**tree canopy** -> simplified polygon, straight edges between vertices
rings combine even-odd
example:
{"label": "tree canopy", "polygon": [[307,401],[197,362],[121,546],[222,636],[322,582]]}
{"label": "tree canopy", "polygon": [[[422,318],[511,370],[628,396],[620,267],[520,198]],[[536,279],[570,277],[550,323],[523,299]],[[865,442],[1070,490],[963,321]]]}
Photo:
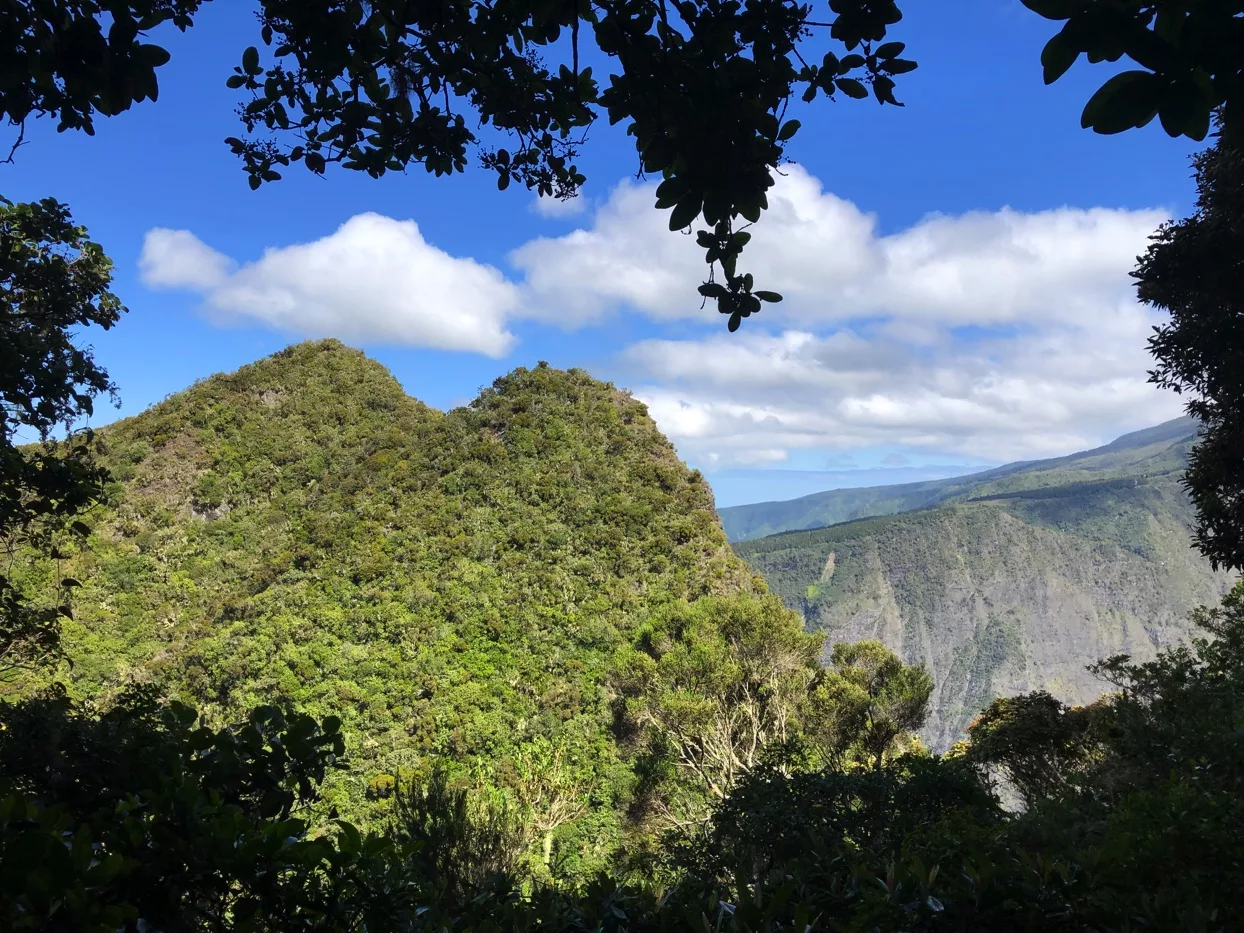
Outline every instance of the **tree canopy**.
{"label": "tree canopy", "polygon": [[[709,278],[698,291],[728,317],[729,330],[781,295],[761,289],[736,264],[751,235],[743,228],[761,217],[774,174],[800,124],[784,117],[792,97],[867,98],[897,106],[895,78],[917,67],[902,55],[905,44],[885,39],[902,15],[893,0],[830,0],[827,20],[810,5],[790,0],[588,0],[578,3],[483,3],[470,0],[426,5],[397,0],[339,0],[315,5],[293,0],[261,0],[258,43],[246,48],[227,83],[247,96],[239,111],[246,133],[226,140],[242,161],[252,187],[278,180],[284,168],[298,162],[317,175],[335,165],[377,176],[419,165],[438,176],[464,171],[473,152],[503,190],[514,181],[545,196],[572,197],[585,180],[575,161],[593,124],[603,115],[633,136],[641,173],[661,177],[655,207],[670,211],[670,230],[687,229],[703,218],[697,238],[709,265]],[[156,70],[170,59],[167,51],[141,37],[167,22],[185,31],[201,0],[43,0],[19,6],[15,21],[0,36],[0,56],[23,64],[0,79],[0,115],[21,128],[30,117],[56,116],[59,128],[93,132],[93,115],[111,116],[159,94]],[[618,70],[600,81],[591,63],[603,61]]]}
{"label": "tree canopy", "polygon": [[1167,134],[1201,140],[1208,136],[1213,112],[1221,108],[1233,123],[1244,119],[1238,111],[1244,106],[1244,4],[1239,0],[1022,0],[1028,9],[1064,25],[1045,45],[1041,58],[1047,85],[1062,77],[1083,53],[1090,62],[1116,62],[1125,57],[1141,67],[1114,74],[1092,96],[1082,112],[1082,125],[1099,133],[1112,134],[1147,125],[1156,115]]}
{"label": "tree canopy", "polygon": [[1165,225],[1153,239],[1135,274],[1139,298],[1170,314],[1169,320],[1156,328],[1149,347],[1157,361],[1151,381],[1189,396],[1188,411],[1198,417],[1204,426],[1199,445],[1194,448],[1185,481],[1197,509],[1196,544],[1215,566],[1244,570],[1244,325],[1240,322],[1244,309],[1244,147],[1220,133],[1214,145],[1193,159],[1199,195],[1195,212],[1187,218]]}
{"label": "tree canopy", "polygon": [[[108,330],[125,310],[110,289],[112,266],[99,245],[89,240],[85,229],[74,225],[66,206],[49,199],[27,205],[0,200],[0,544],[11,557],[15,549],[37,540],[43,551],[55,555],[54,538],[58,532],[83,536],[88,530],[73,518],[102,496],[105,474],[91,459],[91,432],[74,432],[81,419],[91,416],[96,396],[115,394],[115,387],[88,350],[73,343],[73,328],[95,325]],[[54,584],[63,594],[52,606],[32,607],[6,571],[0,574],[0,673],[46,657],[57,649],[59,617],[69,612],[65,588],[76,581],[58,578]]]}

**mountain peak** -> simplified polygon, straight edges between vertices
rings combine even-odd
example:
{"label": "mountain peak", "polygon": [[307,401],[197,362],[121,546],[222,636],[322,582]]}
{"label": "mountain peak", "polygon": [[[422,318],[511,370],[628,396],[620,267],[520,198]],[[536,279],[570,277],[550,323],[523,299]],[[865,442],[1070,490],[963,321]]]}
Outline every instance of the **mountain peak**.
{"label": "mountain peak", "polygon": [[[436,753],[494,764],[526,742],[608,728],[613,713],[599,680],[617,650],[656,607],[713,596],[762,595],[766,587],[731,550],[715,516],[709,484],[683,464],[638,400],[579,369],[519,368],[500,378],[471,404],[441,414],[408,397],[385,367],[335,340],[293,346],[228,374],[215,375],[100,433],[103,454],[117,481],[113,503],[93,517],[93,550],[68,571],[83,583],[65,632],[75,689],[104,693],[130,678],[158,678],[210,715],[225,716],[261,702],[288,700],[315,714],[340,713],[352,738],[352,768],[330,778],[327,796],[344,812],[365,807],[367,781]],[[590,767],[612,775],[617,753],[607,744],[580,750]]]}

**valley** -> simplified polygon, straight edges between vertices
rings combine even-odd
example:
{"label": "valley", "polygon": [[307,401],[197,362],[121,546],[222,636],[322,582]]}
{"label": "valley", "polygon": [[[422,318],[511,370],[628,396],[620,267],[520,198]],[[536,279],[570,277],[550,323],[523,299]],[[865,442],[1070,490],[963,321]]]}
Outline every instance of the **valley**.
{"label": "valley", "polygon": [[735,547],[813,631],[826,633],[828,643],[878,638],[911,663],[923,663],[934,676],[935,691],[923,738],[932,749],[943,752],[964,736],[966,727],[992,699],[1045,689],[1067,703],[1090,703],[1110,686],[1087,670],[1088,663],[1122,653],[1144,662],[1190,635],[1189,609],[1216,603],[1231,585],[1232,575],[1212,571],[1207,560],[1189,546],[1193,511],[1180,482],[1196,429],[1182,418],[1123,438],[1102,448],[1052,460],[1013,465],[977,475],[908,486],[834,491],[796,501],[723,510],[723,524],[734,529],[845,514],[859,517],[824,527],[741,541]]}

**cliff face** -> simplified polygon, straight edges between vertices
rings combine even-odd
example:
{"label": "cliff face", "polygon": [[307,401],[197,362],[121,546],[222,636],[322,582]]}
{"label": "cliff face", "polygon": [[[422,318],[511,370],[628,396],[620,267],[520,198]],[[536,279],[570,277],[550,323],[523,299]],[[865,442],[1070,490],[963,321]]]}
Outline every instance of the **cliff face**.
{"label": "cliff face", "polygon": [[1161,444],[1120,467],[1099,472],[1089,480],[1060,468],[1004,477],[953,504],[748,542],[735,546],[791,607],[803,612],[808,627],[828,633],[827,643],[877,637],[912,662],[925,662],[936,684],[925,742],[940,752],[956,741],[979,710],[995,697],[1044,688],[1067,702],[1089,703],[1108,687],[1085,669],[1090,663],[1122,652],[1140,660],[1189,635],[1188,612],[1194,605],[1216,601],[1231,583],[1189,547],[1191,509],[1179,481],[1189,442]]}

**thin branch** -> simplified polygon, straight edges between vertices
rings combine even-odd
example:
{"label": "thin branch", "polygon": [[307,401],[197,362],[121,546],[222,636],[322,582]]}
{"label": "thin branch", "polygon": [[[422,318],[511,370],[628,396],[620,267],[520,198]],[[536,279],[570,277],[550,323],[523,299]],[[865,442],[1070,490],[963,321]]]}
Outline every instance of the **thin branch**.
{"label": "thin branch", "polygon": [[6,159],[0,160],[0,164],[13,164],[17,150],[24,144],[25,122],[24,120],[18,124],[19,132],[17,139],[13,144]]}

